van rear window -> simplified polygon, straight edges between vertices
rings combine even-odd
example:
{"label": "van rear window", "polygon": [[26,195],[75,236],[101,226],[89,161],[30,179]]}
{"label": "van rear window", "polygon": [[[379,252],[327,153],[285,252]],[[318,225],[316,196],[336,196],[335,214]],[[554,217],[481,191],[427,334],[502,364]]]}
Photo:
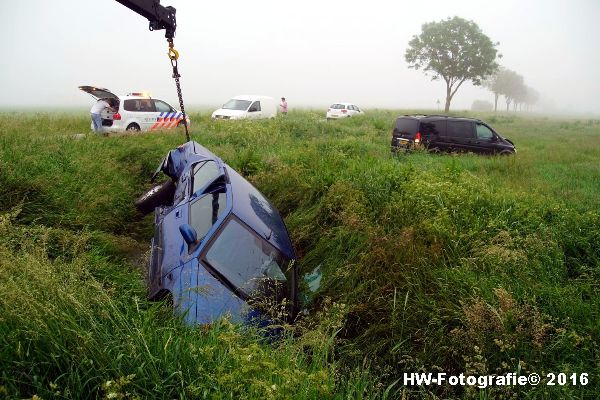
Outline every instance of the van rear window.
{"label": "van rear window", "polygon": [[405,137],[414,137],[416,134],[418,129],[419,121],[415,119],[409,118],[398,118],[395,125],[394,134],[399,135]]}

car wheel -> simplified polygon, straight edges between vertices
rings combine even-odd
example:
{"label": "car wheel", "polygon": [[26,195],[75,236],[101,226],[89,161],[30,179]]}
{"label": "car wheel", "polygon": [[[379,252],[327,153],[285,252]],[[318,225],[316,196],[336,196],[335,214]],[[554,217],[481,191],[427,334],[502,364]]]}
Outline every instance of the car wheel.
{"label": "car wheel", "polygon": [[139,125],[136,124],[136,123],[132,123],[128,125],[126,129],[128,131],[134,131],[139,132],[141,130]]}
{"label": "car wheel", "polygon": [[428,152],[432,154],[439,154],[441,153],[441,149],[440,151],[439,147],[430,147],[432,148],[428,148]]}
{"label": "car wheel", "polygon": [[512,151],[508,150],[503,150],[499,152],[498,155],[503,156],[509,156],[515,154]]}
{"label": "car wheel", "polygon": [[135,207],[141,214],[146,215],[151,212],[157,207],[164,206],[172,204],[175,191],[175,184],[171,179],[153,187],[135,201]]}

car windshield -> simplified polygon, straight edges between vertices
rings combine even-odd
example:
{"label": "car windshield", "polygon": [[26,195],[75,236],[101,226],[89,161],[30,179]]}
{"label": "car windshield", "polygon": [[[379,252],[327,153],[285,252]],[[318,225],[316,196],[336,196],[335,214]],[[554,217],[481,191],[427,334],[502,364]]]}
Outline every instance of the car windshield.
{"label": "car windshield", "polygon": [[[254,299],[266,296],[276,296],[278,300],[284,297],[289,298],[290,288],[294,281],[292,264],[276,249],[265,240],[252,231],[236,219],[230,219],[215,241],[208,250],[204,260],[228,280],[236,289],[240,289],[247,295]],[[230,245],[235,242],[235,246]]]}
{"label": "car windshield", "polygon": [[243,110],[243,111],[247,110],[251,103],[251,101],[247,100],[242,100],[232,99],[225,103],[222,108],[224,109],[235,110]]}

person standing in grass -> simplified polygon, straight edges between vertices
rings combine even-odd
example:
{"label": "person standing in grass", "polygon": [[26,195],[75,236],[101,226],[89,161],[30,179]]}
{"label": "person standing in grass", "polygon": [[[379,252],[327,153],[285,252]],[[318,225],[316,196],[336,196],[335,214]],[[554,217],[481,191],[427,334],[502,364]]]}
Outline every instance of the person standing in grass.
{"label": "person standing in grass", "polygon": [[288,111],[288,104],[284,96],[283,98],[282,96],[280,106],[282,114],[287,115]]}
{"label": "person standing in grass", "polygon": [[90,111],[93,124],[94,132],[97,133],[102,133],[102,122],[101,113],[104,109],[109,108],[107,109],[112,109],[111,105],[106,101],[109,99],[102,98],[97,101],[92,107]]}

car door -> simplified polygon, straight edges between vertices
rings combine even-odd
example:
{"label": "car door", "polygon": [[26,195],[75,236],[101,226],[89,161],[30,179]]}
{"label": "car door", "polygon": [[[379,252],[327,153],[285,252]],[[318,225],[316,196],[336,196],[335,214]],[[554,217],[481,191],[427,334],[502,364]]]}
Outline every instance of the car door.
{"label": "car door", "polygon": [[471,121],[449,120],[446,127],[446,134],[445,138],[448,146],[451,151],[472,151],[474,147],[475,133],[473,124]]}
{"label": "car door", "polygon": [[156,120],[156,111],[153,100],[148,98],[147,99],[139,99],[140,105],[140,120],[142,124],[141,128],[144,131],[150,130]]}
{"label": "car door", "polygon": [[[198,196],[205,187],[220,175],[220,171],[216,162],[212,160],[198,162],[192,169],[191,179],[182,176],[179,183],[189,187],[188,195],[191,199],[188,206],[188,202],[181,202],[172,208],[166,207],[159,213],[155,222],[158,232],[155,239],[156,243],[157,259],[159,259],[163,276],[180,264],[181,249],[183,241],[179,232],[179,226],[186,222],[196,229],[199,240],[205,235],[212,224],[207,225],[206,221],[208,213],[207,196],[202,196],[203,200]],[[225,200],[220,197],[216,200],[220,203]],[[224,208],[216,207],[218,212],[222,212]]]}
{"label": "car door", "polygon": [[154,104],[152,99],[146,98],[134,98],[124,100],[124,111],[128,111],[123,117],[126,119],[125,126],[128,126],[133,123],[137,124],[142,131],[150,130],[156,121]]}
{"label": "car door", "polygon": [[474,144],[474,151],[479,153],[490,154],[494,152],[494,141],[495,137],[494,133],[491,128],[482,123],[478,122],[475,124],[476,130],[476,138]]}
{"label": "car door", "polygon": [[262,117],[261,101],[254,101],[250,106],[248,109],[248,118],[253,119],[258,119]]}
{"label": "car door", "polygon": [[164,283],[165,277],[170,271],[181,266],[181,258],[183,246],[183,240],[179,231],[179,226],[187,221],[188,208],[186,203],[183,203],[171,209],[166,207],[159,213],[155,213],[155,235],[152,241],[151,252],[150,267],[148,273],[148,278],[150,285],[149,297],[152,299],[159,296]]}
{"label": "car door", "polygon": [[171,106],[167,103],[161,100],[153,99],[155,109],[155,113],[153,116],[155,122],[154,122],[150,130],[161,129],[168,129],[176,127],[182,118],[182,113],[178,112]]}
{"label": "car door", "polygon": [[[183,246],[181,261],[176,268],[170,271],[168,275],[172,276],[171,288],[176,313],[185,317],[186,322],[192,324],[199,323],[203,324],[212,322],[221,316],[230,313],[234,321],[241,322],[239,316],[243,301],[232,292],[221,280],[218,274],[214,274],[209,268],[200,264],[197,255],[193,255],[188,246]],[[209,193],[203,194],[192,200],[189,206],[189,223],[196,232],[198,240],[198,246],[203,246],[214,238],[220,224],[227,214],[228,206],[227,194],[224,186]],[[213,173],[207,171],[201,172],[203,168],[213,168],[205,165],[199,165],[194,178],[195,185],[203,187]],[[232,243],[228,241],[227,246]]]}
{"label": "car door", "polygon": [[447,146],[444,140],[446,129],[446,120],[427,120],[425,119],[421,121],[419,130],[422,136],[421,141],[431,150],[446,150]]}

